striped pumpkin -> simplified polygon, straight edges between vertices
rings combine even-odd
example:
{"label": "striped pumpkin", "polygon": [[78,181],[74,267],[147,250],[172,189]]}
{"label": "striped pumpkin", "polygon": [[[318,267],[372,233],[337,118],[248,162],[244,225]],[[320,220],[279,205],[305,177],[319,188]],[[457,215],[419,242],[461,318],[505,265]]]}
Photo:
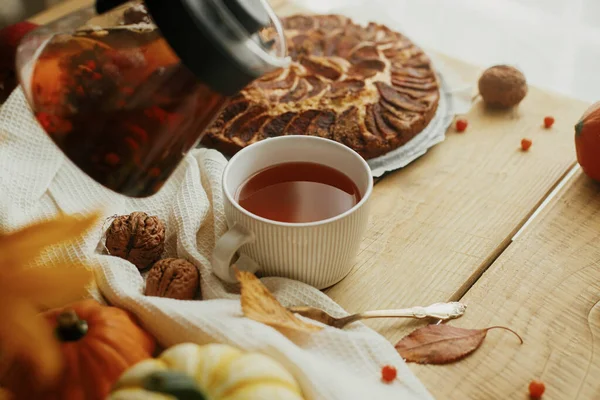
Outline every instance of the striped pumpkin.
{"label": "striped pumpkin", "polygon": [[212,344],[201,346],[190,343],[183,343],[172,347],[163,352],[159,358],[142,361],[132,367],[124,373],[114,387],[108,400],[263,400],[267,399],[290,400],[303,400],[301,389],[292,375],[277,362],[266,356],[258,353],[244,352],[231,346],[220,344]]}

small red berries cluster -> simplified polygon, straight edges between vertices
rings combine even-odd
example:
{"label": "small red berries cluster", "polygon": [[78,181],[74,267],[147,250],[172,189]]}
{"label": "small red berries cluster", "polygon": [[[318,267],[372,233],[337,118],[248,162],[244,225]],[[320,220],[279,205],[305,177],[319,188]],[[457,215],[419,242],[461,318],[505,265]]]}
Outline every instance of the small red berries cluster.
{"label": "small red berries cluster", "polygon": [[[523,151],[528,151],[532,144],[532,140],[525,138],[521,140],[521,147]],[[555,121],[555,119],[551,116],[546,116],[544,119],[544,127],[547,129],[551,128]]]}
{"label": "small red berries cluster", "polygon": [[[468,126],[468,122],[465,118],[461,118],[456,120],[455,128],[457,132],[464,132]],[[532,144],[532,140],[525,138],[521,140],[521,147],[523,151],[528,151]],[[551,128],[555,121],[555,119],[551,116],[546,116],[544,119],[544,127],[547,129]]]}

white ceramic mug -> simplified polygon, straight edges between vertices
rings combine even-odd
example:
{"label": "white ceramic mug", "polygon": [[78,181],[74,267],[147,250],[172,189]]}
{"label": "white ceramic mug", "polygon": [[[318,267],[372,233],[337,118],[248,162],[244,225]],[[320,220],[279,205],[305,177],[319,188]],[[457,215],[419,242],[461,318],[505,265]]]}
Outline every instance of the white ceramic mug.
{"label": "white ceramic mug", "polygon": [[[213,255],[213,271],[220,279],[232,283],[236,281],[231,266],[234,262],[238,268],[255,272],[259,271],[264,276],[281,276],[301,281],[321,289],[331,286],[341,280],[350,272],[368,221],[368,202],[374,185],[370,168],[363,158],[350,148],[330,140],[309,136],[284,136],[264,140],[248,146],[232,157],[225,169],[223,179],[224,204],[226,218],[229,229],[217,242]],[[251,213],[240,206],[235,197],[238,188],[256,173],[268,167],[287,162],[311,162],[331,167],[345,174],[356,184],[362,199],[350,210],[329,219],[307,223],[287,223],[270,220]]]}

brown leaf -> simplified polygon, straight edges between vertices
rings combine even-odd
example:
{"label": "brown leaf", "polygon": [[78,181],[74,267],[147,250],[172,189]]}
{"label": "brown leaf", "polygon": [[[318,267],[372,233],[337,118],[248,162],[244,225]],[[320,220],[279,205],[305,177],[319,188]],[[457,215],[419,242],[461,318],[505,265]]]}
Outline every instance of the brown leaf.
{"label": "brown leaf", "polygon": [[414,331],[399,341],[395,347],[401,356],[408,362],[414,362],[424,364],[445,364],[460,360],[476,350],[480,347],[484,340],[488,331],[495,328],[504,329],[516,334],[522,345],[523,341],[517,333],[508,328],[500,326],[495,326],[483,329],[467,329],[459,328],[443,324],[439,325],[429,325]]}
{"label": "brown leaf", "polygon": [[302,321],[280,304],[277,300],[254,274],[247,272],[235,269],[236,277],[241,285],[241,304],[243,313],[246,317],[276,328],[281,328],[310,333],[322,330],[322,327]]}

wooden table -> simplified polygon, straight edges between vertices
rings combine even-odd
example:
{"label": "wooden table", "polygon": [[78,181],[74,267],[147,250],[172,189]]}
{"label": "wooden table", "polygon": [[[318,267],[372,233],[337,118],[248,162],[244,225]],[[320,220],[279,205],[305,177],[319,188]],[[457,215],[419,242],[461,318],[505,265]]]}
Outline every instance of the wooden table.
{"label": "wooden table", "polygon": [[[589,181],[576,167],[573,136],[573,126],[588,104],[530,87],[529,94],[517,110],[491,112],[477,102],[467,116],[469,123],[468,131],[460,135],[450,128],[446,140],[410,166],[387,176],[376,185],[372,201],[372,217],[354,269],[348,277],[326,292],[349,311],[398,307],[459,299],[468,304],[467,314],[452,325],[474,328],[505,324],[520,333],[526,342],[519,346],[513,336],[497,331],[491,331],[481,349],[463,361],[447,366],[410,366],[437,399],[527,399],[527,385],[531,379],[543,379],[548,389],[543,399],[600,399],[600,186]],[[412,330],[423,325],[422,321],[370,322],[372,327],[394,342]],[[91,4],[91,0],[72,0],[33,19],[37,22],[46,22],[82,5]],[[443,57],[448,66],[471,82],[475,83],[482,69]],[[567,183],[517,238],[513,238],[565,177]],[[285,0],[273,0],[278,12],[283,16],[299,9]],[[519,150],[520,142],[523,137],[531,138],[534,144],[528,153]],[[541,127],[545,115],[556,117],[554,128],[548,130]]]}

